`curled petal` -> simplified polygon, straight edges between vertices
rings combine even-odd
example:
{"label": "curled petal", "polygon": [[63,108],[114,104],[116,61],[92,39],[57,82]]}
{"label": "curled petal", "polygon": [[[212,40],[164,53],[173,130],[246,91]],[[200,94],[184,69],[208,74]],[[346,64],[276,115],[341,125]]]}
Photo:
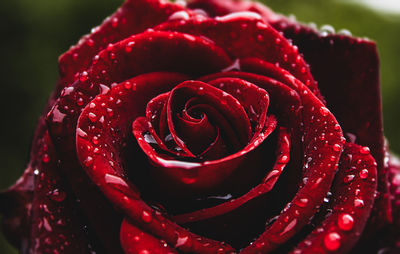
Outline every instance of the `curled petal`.
{"label": "curled petal", "polygon": [[320,225],[300,243],[292,253],[346,253],[351,250],[361,236],[368,219],[374,203],[377,184],[377,176],[376,163],[373,157],[368,153],[360,153],[364,147],[349,143],[346,143],[339,165],[339,170],[332,187],[332,200],[328,207],[333,211],[328,214]]}
{"label": "curled petal", "polygon": [[94,28],[90,34],[82,37],[78,44],[59,57],[59,66],[61,79],[59,83],[59,89],[73,82],[76,78],[76,74],[88,68],[92,62],[92,58],[109,44],[122,40],[132,35],[142,32],[147,29],[163,22],[167,20],[171,14],[182,10],[181,6],[164,1],[158,0],[127,0],[113,15],[108,18],[98,27]]}
{"label": "curled petal", "polygon": [[[264,23],[261,18],[243,14],[243,15],[238,14],[212,19],[203,19],[199,20],[195,18],[183,22],[170,22],[162,24],[154,29],[160,30],[175,31],[189,33],[195,35],[201,35],[206,37],[213,41],[219,46],[226,49],[228,55],[233,59],[237,59],[251,57],[261,58],[260,59],[280,66],[288,71],[305,84],[321,99],[323,99],[319,92],[316,83],[311,74],[308,66],[299,53],[297,48],[292,45],[288,40],[268,24]],[[227,34],[226,31],[234,31]]]}
{"label": "curled petal", "polygon": [[267,192],[271,191],[285,167],[289,161],[290,143],[290,137],[286,129],[280,129],[277,153],[279,157],[275,163],[272,170],[267,173],[262,183],[258,185],[244,195],[236,199],[231,200],[214,207],[201,210],[186,214],[178,215],[173,218],[174,221],[180,224],[204,220],[222,215],[230,212],[234,210],[243,205],[249,201],[267,193]]}
{"label": "curled petal", "polygon": [[[233,249],[222,243],[204,238],[191,233],[167,219],[150,207],[140,199],[140,194],[132,183],[127,179],[122,157],[127,138],[130,132],[129,124],[140,115],[145,107],[145,103],[164,90],[169,90],[186,76],[170,73],[152,73],[138,76],[130,80],[131,84],[136,84],[135,90],[123,83],[113,88],[108,94],[98,96],[94,99],[95,107],[88,105],[82,113],[78,122],[77,147],[78,156],[84,168],[91,178],[100,188],[109,200],[125,212],[139,227],[155,236],[165,240],[168,244],[175,246],[180,238],[187,237],[190,241],[177,247],[179,250],[198,253],[205,251],[215,251],[219,249],[227,252]],[[88,151],[86,145],[91,142],[94,136],[100,136],[98,152]],[[107,107],[118,113],[110,117],[107,113]],[[95,114],[98,121],[92,121],[91,114]],[[121,102],[113,101],[109,98],[116,98]],[[100,106],[104,103],[104,107]]]}

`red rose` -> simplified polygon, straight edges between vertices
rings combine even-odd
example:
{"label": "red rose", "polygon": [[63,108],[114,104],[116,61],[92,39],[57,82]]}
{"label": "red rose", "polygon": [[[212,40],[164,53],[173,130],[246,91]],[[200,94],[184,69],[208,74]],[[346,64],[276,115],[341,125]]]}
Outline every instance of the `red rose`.
{"label": "red rose", "polygon": [[194,0],[185,5],[158,0],[127,0],[119,10],[59,58],[60,79],[53,95],[49,101],[47,113],[39,122],[34,141],[29,165],[20,180],[0,197],[1,210],[7,235],[25,253],[268,253],[273,251],[299,253],[338,253],[366,251],[383,247],[394,252],[399,223],[399,164],[388,154],[383,137],[378,60],[375,43],[345,35],[322,33],[276,14],[258,3],[228,0]]}

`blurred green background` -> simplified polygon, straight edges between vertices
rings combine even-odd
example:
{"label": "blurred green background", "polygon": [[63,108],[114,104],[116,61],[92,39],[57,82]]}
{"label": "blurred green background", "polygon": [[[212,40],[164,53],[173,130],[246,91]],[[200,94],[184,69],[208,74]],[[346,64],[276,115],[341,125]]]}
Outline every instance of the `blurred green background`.
{"label": "blurred green background", "polygon": [[[0,54],[3,59],[0,64],[0,71],[2,94],[0,101],[1,116],[0,177],[0,189],[4,189],[15,181],[22,172],[27,161],[30,143],[36,122],[57,79],[57,57],[68,49],[70,45],[75,44],[82,35],[89,32],[91,28],[97,25],[120,5],[123,0],[34,0],[1,0],[0,5]],[[391,150],[400,153],[400,133],[398,129],[400,122],[400,70],[400,9],[397,14],[394,7],[391,13],[357,4],[356,1],[342,0],[263,0],[271,7],[278,12],[295,15],[297,19],[306,22],[313,22],[320,26],[326,24],[331,24],[337,29],[347,28],[356,36],[367,37],[377,41],[381,59],[381,74],[384,110],[385,133],[391,144]],[[0,231],[0,254],[17,253],[5,241]],[[364,0],[369,3],[374,1]]]}

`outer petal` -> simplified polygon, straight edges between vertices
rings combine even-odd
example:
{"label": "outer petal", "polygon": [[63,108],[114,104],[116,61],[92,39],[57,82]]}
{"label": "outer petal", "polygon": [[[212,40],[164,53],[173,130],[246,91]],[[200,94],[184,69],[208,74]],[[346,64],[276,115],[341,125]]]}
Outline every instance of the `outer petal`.
{"label": "outer petal", "polygon": [[74,46],[59,58],[59,66],[61,79],[59,83],[59,89],[74,81],[76,74],[88,68],[92,61],[92,58],[100,51],[105,48],[108,44],[117,42],[130,36],[141,32],[158,24],[167,20],[170,15],[175,12],[184,9],[180,6],[167,1],[155,0],[127,0],[113,15],[109,17],[98,27],[94,28],[90,34],[83,37],[78,44]]}
{"label": "outer petal", "polygon": [[347,142],[340,161],[339,170],[332,187],[332,201],[326,209],[327,211],[332,210],[325,217],[325,218],[297,247],[292,253],[345,253],[349,252],[361,236],[370,214],[375,198],[375,193],[377,185],[376,178],[377,178],[376,163],[372,156],[368,153],[363,153],[363,147],[353,144]]}
{"label": "outer petal", "polygon": [[388,173],[384,166],[384,144],[381,96],[379,74],[379,61],[375,42],[342,35],[332,35],[324,36],[320,33],[310,28],[297,24],[289,23],[286,19],[273,24],[277,29],[283,31],[286,37],[293,39],[294,44],[298,45],[306,60],[312,67],[312,72],[315,78],[319,83],[319,87],[326,100],[327,104],[343,127],[344,132],[354,142],[361,145],[370,147],[371,151],[378,165],[378,189],[379,193],[377,204],[378,209],[374,210],[374,216],[380,217],[381,222],[393,220],[390,216],[381,212],[390,209],[389,193],[387,185],[388,179]]}
{"label": "outer petal", "polygon": [[[80,213],[76,199],[67,186],[60,173],[58,166],[58,158],[47,132],[43,139],[39,140],[43,148],[35,155],[41,159],[40,169],[35,169],[34,173],[36,180],[34,196],[32,207],[32,219],[30,222],[31,233],[29,247],[29,251],[33,253],[88,253],[102,247],[98,245],[99,242],[95,240],[94,236],[87,227],[84,216]],[[86,231],[81,229],[86,227]]]}

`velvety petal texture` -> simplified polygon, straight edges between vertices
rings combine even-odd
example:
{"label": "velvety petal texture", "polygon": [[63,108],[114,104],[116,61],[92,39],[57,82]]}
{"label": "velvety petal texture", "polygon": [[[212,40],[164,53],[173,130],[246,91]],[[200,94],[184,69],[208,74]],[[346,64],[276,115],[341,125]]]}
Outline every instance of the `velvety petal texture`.
{"label": "velvety petal texture", "polygon": [[[0,211],[3,215],[4,230],[11,242],[24,253],[242,253],[355,253],[384,248],[395,253],[399,235],[399,163],[384,144],[379,86],[379,67],[375,43],[343,35],[327,35],[278,15],[259,3],[239,0],[197,0],[172,2],[161,0],[127,0],[117,11],[59,58],[60,79],[39,123],[32,148],[30,163],[21,179],[8,190],[0,193]],[[384,231],[387,239],[372,243]]]}

